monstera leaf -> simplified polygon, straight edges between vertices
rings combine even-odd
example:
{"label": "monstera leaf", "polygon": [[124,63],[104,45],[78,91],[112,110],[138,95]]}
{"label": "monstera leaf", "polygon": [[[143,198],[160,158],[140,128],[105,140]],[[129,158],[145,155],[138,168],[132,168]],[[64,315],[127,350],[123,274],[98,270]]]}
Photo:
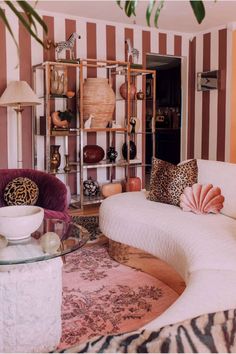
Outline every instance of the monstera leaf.
{"label": "monstera leaf", "polygon": [[[150,25],[150,19],[153,12],[154,14],[154,23],[157,28],[158,26],[158,19],[162,8],[163,8],[164,4],[164,0],[161,0],[157,2],[156,0],[149,0],[148,3],[146,11],[146,21],[149,27]],[[199,24],[201,23],[205,16],[205,8],[202,0],[189,0],[189,2],[191,6],[195,16]],[[122,1],[118,0],[116,1],[118,5],[125,13],[128,17],[134,16],[135,18],[136,14],[136,9],[139,2],[138,0],[128,0],[124,1],[124,7],[122,7]]]}
{"label": "monstera leaf", "polygon": [[[43,46],[44,44],[37,34],[37,25],[40,25],[43,29],[46,34],[48,30],[47,26],[40,16],[38,14],[34,8],[26,1],[17,1],[13,3],[12,1],[7,1],[5,0],[4,3],[6,7],[7,5],[16,16],[31,36]],[[4,10],[0,5],[0,17],[2,20],[13,39],[18,49],[19,50],[17,41],[12,30]],[[18,5],[16,8],[16,4]]]}

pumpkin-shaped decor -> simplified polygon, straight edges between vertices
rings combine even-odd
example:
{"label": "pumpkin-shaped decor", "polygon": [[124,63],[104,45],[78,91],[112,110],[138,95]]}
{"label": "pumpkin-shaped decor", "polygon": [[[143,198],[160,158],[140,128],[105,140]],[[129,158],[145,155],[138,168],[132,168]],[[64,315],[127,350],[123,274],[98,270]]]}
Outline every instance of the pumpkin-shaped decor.
{"label": "pumpkin-shaped decor", "polygon": [[97,163],[101,161],[104,158],[105,154],[103,148],[97,145],[85,145],[83,149],[83,159],[85,163]]}
{"label": "pumpkin-shaped decor", "polygon": [[122,192],[122,187],[121,183],[117,182],[112,182],[114,183],[108,183],[103,185],[101,189],[101,192],[104,198],[109,197],[109,196],[117,194]]}
{"label": "pumpkin-shaped decor", "polygon": [[221,191],[219,187],[214,187],[210,184],[203,185],[196,183],[190,187],[186,187],[180,197],[180,207],[185,211],[191,211],[197,214],[219,213],[223,206],[224,198],[221,194]]}
{"label": "pumpkin-shaped decor", "polygon": [[[123,99],[127,99],[128,97],[128,83],[126,82],[124,83],[120,86],[120,94]],[[131,83],[130,86],[130,99],[134,99],[136,94],[136,89],[135,85]]]}
{"label": "pumpkin-shaped decor", "polygon": [[[135,159],[137,153],[137,149],[135,143],[132,141],[130,141],[130,145],[129,154],[130,154],[129,156],[130,160]],[[127,143],[124,143],[122,147],[122,152],[124,159],[128,160],[127,159]]]}
{"label": "pumpkin-shaped decor", "polygon": [[90,176],[87,181],[86,179],[83,183],[83,187],[84,195],[87,196],[94,196],[98,195],[99,191],[99,185],[97,181],[94,181]]}

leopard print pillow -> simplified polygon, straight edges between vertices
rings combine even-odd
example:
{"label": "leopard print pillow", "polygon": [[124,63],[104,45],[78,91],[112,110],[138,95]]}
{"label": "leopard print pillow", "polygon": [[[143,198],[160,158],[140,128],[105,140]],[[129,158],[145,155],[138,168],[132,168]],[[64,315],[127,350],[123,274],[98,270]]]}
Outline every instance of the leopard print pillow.
{"label": "leopard print pillow", "polygon": [[174,165],[156,158],[153,158],[150,185],[150,191],[147,199],[158,202],[179,206],[180,200],[180,196],[185,188],[185,187],[190,186],[197,182],[198,169],[197,166],[197,161],[194,159],[178,165]]}
{"label": "leopard print pillow", "polygon": [[6,203],[8,206],[17,205],[35,205],[37,201],[39,194],[39,190],[35,182],[34,182],[28,178],[24,177],[18,177],[9,182],[6,187],[4,191],[4,199]]}

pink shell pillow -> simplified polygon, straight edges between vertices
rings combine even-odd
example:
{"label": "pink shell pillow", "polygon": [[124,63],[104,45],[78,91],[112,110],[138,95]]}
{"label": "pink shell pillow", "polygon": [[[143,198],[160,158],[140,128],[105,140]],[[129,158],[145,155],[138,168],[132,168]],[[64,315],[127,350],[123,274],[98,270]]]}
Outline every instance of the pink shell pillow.
{"label": "pink shell pillow", "polygon": [[221,189],[218,187],[214,187],[210,184],[203,185],[196,183],[190,187],[186,187],[180,197],[180,207],[185,211],[191,211],[197,214],[218,213],[223,208],[224,196],[221,195]]}

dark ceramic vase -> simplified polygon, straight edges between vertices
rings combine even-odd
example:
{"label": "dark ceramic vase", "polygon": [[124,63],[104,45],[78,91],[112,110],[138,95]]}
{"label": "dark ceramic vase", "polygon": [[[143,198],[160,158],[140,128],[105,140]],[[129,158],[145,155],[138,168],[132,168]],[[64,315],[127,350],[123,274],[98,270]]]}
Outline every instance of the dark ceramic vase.
{"label": "dark ceramic vase", "polygon": [[85,145],[83,149],[83,159],[85,163],[97,163],[101,161],[104,157],[105,154],[103,148],[97,145]]}
{"label": "dark ceramic vase", "polygon": [[108,158],[110,162],[115,162],[116,159],[118,155],[118,153],[115,149],[114,147],[109,147],[108,151],[107,152],[107,158]]}
{"label": "dark ceramic vase", "polygon": [[[137,153],[137,149],[135,143],[132,141],[130,141],[130,143],[129,156],[130,160],[135,159]],[[124,159],[128,160],[127,159],[127,143],[124,143],[122,147],[122,152]]]}

